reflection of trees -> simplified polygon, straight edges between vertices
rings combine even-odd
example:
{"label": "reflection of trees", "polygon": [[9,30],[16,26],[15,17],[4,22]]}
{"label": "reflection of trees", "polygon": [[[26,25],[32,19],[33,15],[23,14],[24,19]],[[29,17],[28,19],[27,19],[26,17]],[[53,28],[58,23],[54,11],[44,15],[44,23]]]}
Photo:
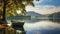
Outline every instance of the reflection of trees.
{"label": "reflection of trees", "polygon": [[51,14],[47,17],[49,17],[49,20],[56,22],[60,22],[60,12],[56,12],[56,13]]}

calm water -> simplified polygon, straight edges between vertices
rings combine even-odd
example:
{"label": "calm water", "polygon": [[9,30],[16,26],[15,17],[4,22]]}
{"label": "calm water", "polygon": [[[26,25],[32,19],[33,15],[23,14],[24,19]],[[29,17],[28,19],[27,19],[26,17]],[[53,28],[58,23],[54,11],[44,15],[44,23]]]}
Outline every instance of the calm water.
{"label": "calm water", "polygon": [[52,20],[45,19],[43,20],[37,19],[33,19],[31,20],[14,20],[17,21],[25,21],[24,27],[23,25],[25,32],[26,30],[26,34],[60,34],[60,22],[58,22],[59,20],[58,18],[58,21],[54,20],[56,21]]}
{"label": "calm water", "polygon": [[55,21],[53,20],[54,21],[50,20],[52,21],[48,20],[33,20],[30,22],[29,20],[29,22],[24,24],[24,28],[26,32],[26,34],[60,34],[60,22]]}

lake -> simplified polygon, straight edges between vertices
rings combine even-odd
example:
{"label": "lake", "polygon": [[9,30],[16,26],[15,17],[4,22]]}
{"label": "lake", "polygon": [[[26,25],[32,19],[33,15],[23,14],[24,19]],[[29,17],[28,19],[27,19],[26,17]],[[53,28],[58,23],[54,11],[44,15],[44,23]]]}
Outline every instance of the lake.
{"label": "lake", "polygon": [[[33,19],[29,20],[22,20],[25,21],[24,26],[23,25],[25,32],[26,30],[26,34],[60,34],[60,22],[57,22],[60,20],[60,19],[57,19],[58,21],[54,20],[44,19]],[[17,21],[23,21],[21,20],[14,20]]]}
{"label": "lake", "polygon": [[[24,28],[26,32],[26,34],[60,34],[60,23],[56,21],[52,20],[54,21],[46,19],[42,20],[37,20],[39,19],[35,20],[31,20],[31,23],[29,20],[29,22],[24,24]],[[58,20],[59,20],[59,19],[58,18]]]}

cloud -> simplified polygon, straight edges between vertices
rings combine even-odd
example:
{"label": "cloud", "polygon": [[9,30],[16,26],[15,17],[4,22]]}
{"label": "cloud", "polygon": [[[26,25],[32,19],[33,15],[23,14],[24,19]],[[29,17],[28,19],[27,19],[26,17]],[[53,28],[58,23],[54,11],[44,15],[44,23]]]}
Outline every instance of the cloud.
{"label": "cloud", "polygon": [[51,14],[55,12],[60,12],[60,6],[56,6],[48,5],[44,5],[46,6],[42,6],[39,8],[35,8],[35,12],[42,14]]}
{"label": "cloud", "polygon": [[25,23],[24,26],[25,31],[29,31],[36,30],[46,29],[51,30],[56,28],[60,28],[60,24],[56,23],[53,23],[49,21],[39,21],[41,22],[33,23]]}
{"label": "cloud", "polygon": [[40,14],[51,14],[55,12],[60,12],[60,6],[48,5],[44,5],[46,6],[41,6],[37,7],[27,6],[26,9],[28,11],[32,11],[36,12]]}
{"label": "cloud", "polygon": [[35,8],[31,6],[27,6],[25,7],[26,11],[34,11],[35,9]]}

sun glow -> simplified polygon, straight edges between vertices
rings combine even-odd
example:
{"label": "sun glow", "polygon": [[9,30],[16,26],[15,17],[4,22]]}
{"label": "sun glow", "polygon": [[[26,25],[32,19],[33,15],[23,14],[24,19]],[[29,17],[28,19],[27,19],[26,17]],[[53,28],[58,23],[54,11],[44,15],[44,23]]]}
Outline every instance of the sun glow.
{"label": "sun glow", "polygon": [[20,14],[21,12],[21,10],[17,10],[17,14]]}

